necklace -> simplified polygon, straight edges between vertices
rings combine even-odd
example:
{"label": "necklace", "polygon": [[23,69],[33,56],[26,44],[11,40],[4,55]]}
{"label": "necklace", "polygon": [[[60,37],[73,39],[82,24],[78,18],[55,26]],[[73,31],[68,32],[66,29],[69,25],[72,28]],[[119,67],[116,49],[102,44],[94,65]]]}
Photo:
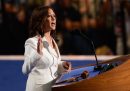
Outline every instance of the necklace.
{"label": "necklace", "polygon": [[52,37],[50,36],[47,37],[46,35],[45,38],[49,45],[53,48],[54,46],[53,47]]}

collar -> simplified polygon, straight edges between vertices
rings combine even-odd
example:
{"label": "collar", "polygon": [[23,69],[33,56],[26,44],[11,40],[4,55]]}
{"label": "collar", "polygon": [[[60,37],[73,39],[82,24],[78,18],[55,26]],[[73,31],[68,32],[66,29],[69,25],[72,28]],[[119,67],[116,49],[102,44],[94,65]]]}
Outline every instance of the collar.
{"label": "collar", "polygon": [[[49,53],[53,53],[50,51],[52,51],[52,47],[48,44],[47,40],[44,35],[42,39],[43,45],[46,49],[47,49]],[[59,58],[60,56],[59,49],[57,45],[57,44],[53,38],[52,39],[52,43],[53,41],[56,51],[56,52],[58,56]],[[34,36],[38,39],[38,35]]]}

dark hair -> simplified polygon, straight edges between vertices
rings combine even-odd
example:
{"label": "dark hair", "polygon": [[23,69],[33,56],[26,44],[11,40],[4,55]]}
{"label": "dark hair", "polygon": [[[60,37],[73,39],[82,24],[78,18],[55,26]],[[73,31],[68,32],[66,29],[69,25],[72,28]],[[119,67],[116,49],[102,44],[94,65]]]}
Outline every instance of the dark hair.
{"label": "dark hair", "polygon": [[[39,34],[43,37],[44,36],[43,25],[45,21],[48,14],[48,10],[50,9],[54,10],[50,7],[48,6],[40,6],[36,8],[35,8],[32,13],[29,24],[29,37],[33,37],[37,35],[38,34]],[[51,32],[52,37],[54,37],[55,33],[54,31],[53,33]]]}

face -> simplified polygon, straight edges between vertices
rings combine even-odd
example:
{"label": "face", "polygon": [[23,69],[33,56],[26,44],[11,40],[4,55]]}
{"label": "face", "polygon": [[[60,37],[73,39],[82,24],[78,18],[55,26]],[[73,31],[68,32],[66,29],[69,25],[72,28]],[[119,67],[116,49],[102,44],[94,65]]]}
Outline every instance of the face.
{"label": "face", "polygon": [[45,24],[47,25],[45,25],[47,30],[55,30],[56,28],[56,17],[54,12],[51,8],[50,10],[49,8],[47,18]]}

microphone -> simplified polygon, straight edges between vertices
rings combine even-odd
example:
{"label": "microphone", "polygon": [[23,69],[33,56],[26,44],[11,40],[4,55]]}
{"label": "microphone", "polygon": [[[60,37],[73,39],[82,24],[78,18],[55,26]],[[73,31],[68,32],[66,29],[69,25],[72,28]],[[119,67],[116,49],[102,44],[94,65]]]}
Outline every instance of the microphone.
{"label": "microphone", "polygon": [[96,62],[96,66],[94,67],[94,71],[100,71],[99,74],[109,70],[119,65],[116,63],[110,63],[103,65],[105,66],[99,65],[97,58],[96,52],[95,51],[95,47],[93,41],[88,37],[86,37],[88,36],[84,34],[80,31],[82,30],[77,30],[75,31],[79,32],[80,35],[91,42],[92,48],[95,56]]}
{"label": "microphone", "polygon": [[96,51],[95,53],[95,47],[93,41],[91,39],[81,32],[81,30],[77,30],[75,31],[79,32],[80,35],[84,38],[90,41],[90,42],[92,46],[92,50],[93,50],[96,61],[96,67],[95,65],[94,70],[101,70],[102,68],[101,64],[100,66],[97,59]]}

